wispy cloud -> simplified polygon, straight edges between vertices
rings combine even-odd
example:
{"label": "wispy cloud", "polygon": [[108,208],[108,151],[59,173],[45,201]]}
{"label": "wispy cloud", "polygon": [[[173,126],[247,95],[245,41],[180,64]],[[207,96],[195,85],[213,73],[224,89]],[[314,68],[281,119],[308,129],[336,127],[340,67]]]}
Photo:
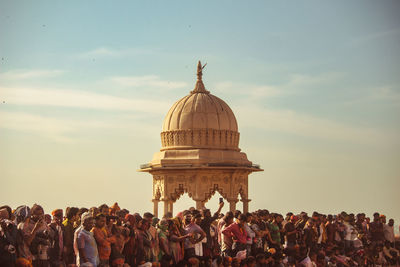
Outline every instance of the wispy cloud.
{"label": "wispy cloud", "polygon": [[10,112],[0,111],[0,128],[15,130],[31,134],[35,134],[43,136],[57,142],[69,143],[73,140],[65,135],[72,132],[77,127],[76,122],[43,117],[41,116],[24,113]]}
{"label": "wispy cloud", "polygon": [[386,130],[382,130],[375,128],[360,127],[308,114],[304,114],[290,110],[276,110],[264,109],[252,106],[245,106],[240,108],[238,115],[241,127],[248,127],[262,129],[268,131],[280,132],[300,136],[330,140],[336,140],[365,145],[380,145],[385,144],[394,145],[399,145],[398,133]]}
{"label": "wispy cloud", "polygon": [[215,89],[220,92],[227,93],[232,93],[238,95],[245,95],[248,97],[266,97],[275,96],[283,94],[282,90],[279,90],[279,87],[275,86],[267,85],[259,85],[239,83],[235,83],[230,81],[226,81],[224,82],[218,83],[215,85]]}
{"label": "wispy cloud", "polygon": [[[134,116],[130,116],[122,115],[107,119],[98,117],[89,120],[84,118],[74,118],[52,117],[22,112],[14,112],[0,111],[0,128],[18,131],[24,133],[37,135],[55,142],[62,143],[68,143],[87,142],[92,139],[91,130],[99,131],[97,130],[110,130],[117,136],[121,134],[131,133],[135,133],[135,136],[149,137],[153,135],[158,137],[155,133],[159,132],[160,128],[149,125]],[[90,135],[86,137],[85,132],[89,131]]]}
{"label": "wispy cloud", "polygon": [[235,94],[242,97],[251,98],[263,98],[292,95],[297,93],[306,91],[314,88],[317,86],[328,85],[342,77],[344,75],[341,73],[335,73],[324,73],[316,75],[293,74],[289,76],[288,80],[284,83],[278,85],[264,84],[238,83],[237,82],[227,81],[218,83],[214,86],[216,90],[225,93]]}
{"label": "wispy cloud", "polygon": [[284,84],[284,87],[293,89],[294,90],[298,88],[302,89],[307,88],[310,86],[329,84],[338,80],[343,77],[344,74],[339,72],[325,72],[327,73],[323,73],[315,75],[309,75],[296,73],[289,76],[289,78],[288,82]]}
{"label": "wispy cloud", "polygon": [[89,51],[83,52],[79,54],[78,53],[78,57],[83,58],[117,58],[125,56],[147,55],[156,53],[154,52],[156,51],[148,48],[137,48],[119,49],[107,47],[98,47]]}
{"label": "wispy cloud", "polygon": [[351,105],[365,103],[363,104],[368,104],[374,102],[383,102],[387,105],[388,104],[392,104],[395,106],[400,107],[400,92],[397,90],[392,86],[381,86],[383,87],[378,87],[366,89],[367,93],[357,98],[345,102],[346,105]]}
{"label": "wispy cloud", "polygon": [[372,33],[367,34],[362,36],[355,37],[354,39],[350,40],[349,45],[351,46],[355,46],[364,43],[370,42],[375,40],[379,40],[385,38],[393,36],[400,35],[400,28],[395,28],[397,29],[389,29],[389,30]]}
{"label": "wispy cloud", "polygon": [[57,76],[65,72],[61,70],[11,70],[4,72],[0,73],[0,81],[9,80],[19,80],[23,79],[42,78],[47,78]]}
{"label": "wispy cloud", "polygon": [[70,90],[48,89],[41,89],[25,87],[0,87],[0,98],[8,104],[15,105],[48,106],[63,107],[80,108],[106,110],[117,110],[136,111],[155,114],[164,113],[168,110],[170,103],[159,101],[136,98],[125,98],[109,95],[82,91]]}
{"label": "wispy cloud", "polygon": [[163,80],[159,77],[155,75],[148,75],[144,76],[116,76],[111,78],[111,81],[123,86],[136,87],[153,87],[171,89],[182,88],[187,86],[187,83],[179,81],[173,81]]}

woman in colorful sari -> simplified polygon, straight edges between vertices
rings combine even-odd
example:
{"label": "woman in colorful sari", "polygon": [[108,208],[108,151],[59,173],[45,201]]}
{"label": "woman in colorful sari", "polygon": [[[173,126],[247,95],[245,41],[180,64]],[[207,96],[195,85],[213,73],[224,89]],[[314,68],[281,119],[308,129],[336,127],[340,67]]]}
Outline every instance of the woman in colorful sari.
{"label": "woman in colorful sari", "polygon": [[174,264],[176,264],[182,260],[184,259],[183,248],[182,243],[184,239],[191,236],[190,234],[185,235],[181,235],[181,234],[177,226],[177,220],[170,220],[168,221],[169,241],[169,246],[170,252],[173,258]]}
{"label": "woman in colorful sari", "polygon": [[169,249],[168,230],[168,221],[164,219],[160,221],[157,226],[158,227],[157,231],[159,240],[160,251],[158,257],[159,255],[159,261],[161,261],[162,257],[165,255],[171,255],[170,248]]}

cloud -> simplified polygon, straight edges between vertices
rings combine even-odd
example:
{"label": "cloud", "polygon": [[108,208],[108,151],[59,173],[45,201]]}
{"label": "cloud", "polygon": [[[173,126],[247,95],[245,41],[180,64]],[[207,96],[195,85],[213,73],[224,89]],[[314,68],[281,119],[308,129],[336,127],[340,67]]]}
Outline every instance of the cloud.
{"label": "cloud", "polygon": [[400,92],[396,91],[394,87],[390,86],[381,86],[383,87],[378,87],[367,89],[367,93],[357,98],[345,102],[346,105],[363,104],[369,104],[375,102],[385,102],[385,105],[393,105],[396,107],[400,107]]}
{"label": "cloud", "polygon": [[329,73],[324,73],[317,75],[291,74],[285,83],[277,85],[264,84],[241,83],[229,81],[222,82],[215,84],[214,88],[218,91],[225,93],[234,94],[251,99],[275,97],[292,95],[306,91],[316,87],[320,88],[323,85],[327,85],[339,79],[344,74],[331,72]]}
{"label": "cloud", "polygon": [[187,83],[179,81],[169,81],[160,79],[158,76],[154,75],[147,75],[145,76],[116,76],[111,78],[111,81],[123,86],[136,87],[155,87],[160,88],[173,89],[182,88],[187,86]]}
{"label": "cloud", "polygon": [[281,95],[284,93],[280,88],[276,86],[266,85],[259,85],[239,83],[235,83],[230,81],[226,81],[224,82],[218,83],[214,86],[217,91],[222,92],[228,94],[228,93],[232,94],[232,93],[237,95],[251,97],[269,97]]}
{"label": "cloud", "polygon": [[238,114],[240,125],[242,127],[256,128],[268,131],[280,132],[304,137],[343,141],[351,143],[366,145],[380,145],[384,144],[393,145],[399,145],[398,134],[399,133],[387,130],[382,130],[375,128],[360,127],[339,122],[315,116],[300,113],[289,110],[274,110],[258,108],[253,106],[245,106],[240,108]]}
{"label": "cloud", "polygon": [[43,117],[41,116],[24,113],[10,112],[0,111],[0,128],[15,130],[25,132],[31,134],[38,134],[57,142],[68,143],[72,142],[71,138],[66,137],[66,134],[74,131],[77,127],[76,123],[69,121]]}
{"label": "cloud", "polygon": [[80,58],[117,58],[125,56],[146,55],[152,54],[156,51],[151,49],[145,48],[139,48],[119,49],[104,47],[100,47],[78,54],[79,59]]}
{"label": "cloud", "polygon": [[65,72],[61,70],[11,70],[6,72],[0,73],[0,79],[3,80],[19,80],[24,79],[41,78],[45,78],[57,76]]}
{"label": "cloud", "polygon": [[344,75],[343,73],[333,72],[326,72],[328,73],[323,73],[316,75],[309,75],[301,74],[297,73],[290,75],[289,81],[285,84],[284,83],[284,87],[290,88],[293,90],[306,87],[325,84],[329,84],[335,81],[338,81]]}
{"label": "cloud", "polygon": [[154,114],[163,114],[170,108],[170,103],[159,101],[136,98],[125,98],[104,94],[95,93],[83,91],[51,89],[39,89],[27,87],[0,87],[0,98],[8,104],[15,105],[46,106],[80,108],[105,110],[126,111],[136,111]]}
{"label": "cloud", "polygon": [[386,87],[380,87],[373,91],[369,97],[370,99],[379,100],[386,100],[393,101],[399,103],[400,103],[400,94],[399,92],[394,90],[394,88],[389,86],[384,86]]}
{"label": "cloud", "polygon": [[[22,112],[14,112],[0,111],[0,128],[13,130],[25,133],[38,135],[59,143],[74,143],[82,141],[81,139],[84,138],[83,132],[87,130],[111,129],[116,135],[130,133],[135,133],[135,136],[149,137],[153,135],[156,136],[162,126],[158,127],[145,124],[147,123],[137,119],[139,117],[123,115],[107,119],[103,118],[88,119],[82,118],[75,119],[69,118],[52,117]],[[92,139],[90,134],[90,138],[86,138],[85,142]],[[137,127],[139,123],[141,127]]]}
{"label": "cloud", "polygon": [[400,29],[398,28],[396,29],[389,29],[389,30],[372,33],[354,38],[351,40],[350,40],[349,44],[350,46],[354,46],[359,45],[364,43],[368,43],[372,41],[385,39],[385,38],[393,36],[400,35]]}

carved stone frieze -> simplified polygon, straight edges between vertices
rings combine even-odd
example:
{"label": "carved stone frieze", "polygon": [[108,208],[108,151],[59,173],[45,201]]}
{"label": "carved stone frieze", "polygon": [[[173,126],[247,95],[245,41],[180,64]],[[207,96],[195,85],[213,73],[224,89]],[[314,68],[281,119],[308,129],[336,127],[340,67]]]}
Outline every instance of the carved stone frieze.
{"label": "carved stone frieze", "polygon": [[162,146],[161,151],[165,150],[172,149],[179,147],[206,148],[239,150],[238,146],[239,142],[240,133],[236,131],[223,130],[203,129],[195,129],[191,130],[181,130],[163,131],[161,134],[161,140]]}

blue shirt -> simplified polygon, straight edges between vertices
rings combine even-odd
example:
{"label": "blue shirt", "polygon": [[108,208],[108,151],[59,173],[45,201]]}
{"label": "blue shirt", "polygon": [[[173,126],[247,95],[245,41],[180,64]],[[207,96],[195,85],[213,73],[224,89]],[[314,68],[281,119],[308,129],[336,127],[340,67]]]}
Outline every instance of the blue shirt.
{"label": "blue shirt", "polygon": [[[95,239],[92,232],[87,231],[83,228],[79,233],[77,237],[77,241],[78,249],[83,249],[87,258],[89,262],[96,266],[99,264],[99,260],[97,246]],[[84,263],[82,258],[81,257],[79,261],[80,265]]]}

